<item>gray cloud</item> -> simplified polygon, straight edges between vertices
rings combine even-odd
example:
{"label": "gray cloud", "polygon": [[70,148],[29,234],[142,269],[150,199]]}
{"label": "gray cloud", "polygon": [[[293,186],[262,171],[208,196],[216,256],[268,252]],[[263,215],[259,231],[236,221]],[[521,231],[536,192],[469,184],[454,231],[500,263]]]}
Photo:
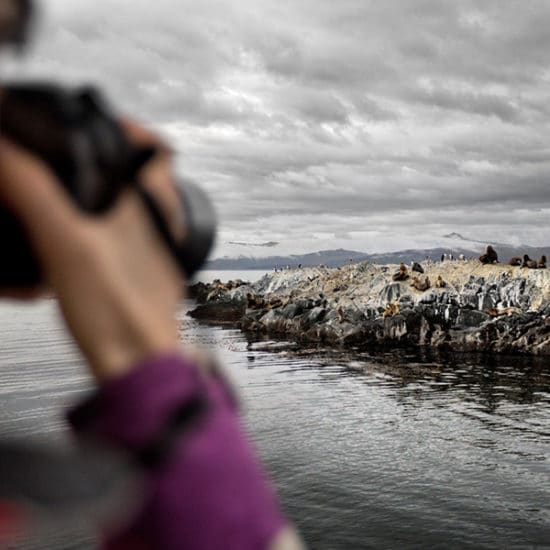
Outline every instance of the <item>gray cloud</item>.
{"label": "gray cloud", "polygon": [[474,114],[486,117],[494,116],[505,122],[516,122],[519,116],[520,107],[510,97],[488,93],[482,93],[470,90],[457,90],[450,86],[446,87],[437,87],[430,89],[417,89],[417,100],[428,105],[445,109],[463,112],[467,114]]}
{"label": "gray cloud", "polygon": [[550,46],[550,7],[546,1],[515,2],[460,0],[397,0],[393,2],[306,0],[299,2],[267,0],[213,0],[199,3],[184,0],[78,3],[67,0],[47,1],[41,31],[31,55],[15,69],[4,66],[6,72],[53,77],[71,83],[94,81],[103,87],[119,110],[156,127],[180,153],[177,170],[202,182],[211,193],[222,218],[218,254],[231,252],[226,243],[278,242],[277,252],[305,251],[312,247],[346,246],[367,250],[437,242],[441,235],[455,231],[501,240],[521,239],[537,244],[548,244],[549,177],[550,73],[546,54]]}
{"label": "gray cloud", "polygon": [[232,245],[236,245],[248,247],[267,247],[269,248],[277,246],[279,243],[274,241],[270,241],[261,243],[246,242],[242,242],[228,241],[228,243],[226,244]]}

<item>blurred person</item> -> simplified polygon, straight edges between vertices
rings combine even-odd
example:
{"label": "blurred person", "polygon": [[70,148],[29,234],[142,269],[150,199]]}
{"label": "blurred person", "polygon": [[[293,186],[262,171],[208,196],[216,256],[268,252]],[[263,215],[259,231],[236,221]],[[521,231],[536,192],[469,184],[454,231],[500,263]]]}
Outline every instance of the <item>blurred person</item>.
{"label": "blurred person", "polygon": [[[282,513],[275,491],[242,430],[235,399],[223,376],[207,357],[181,351],[175,315],[185,281],[135,188],[123,191],[112,208],[100,217],[87,215],[77,208],[48,166],[41,160],[0,134],[0,205],[10,210],[22,225],[43,272],[45,288],[55,295],[68,330],[81,350],[97,383],[97,392],[69,413],[69,421],[78,436],[129,452],[141,466],[145,490],[137,510],[123,523],[105,529],[105,549],[295,549],[303,547],[294,530]],[[132,122],[122,122],[129,141],[138,146],[153,146],[158,152],[143,168],[139,179],[159,205],[176,240],[186,233],[171,172],[171,152],[152,135]],[[3,288],[1,292],[6,297],[28,299],[39,297],[44,289]],[[0,0],[0,38],[3,20],[15,1]]]}

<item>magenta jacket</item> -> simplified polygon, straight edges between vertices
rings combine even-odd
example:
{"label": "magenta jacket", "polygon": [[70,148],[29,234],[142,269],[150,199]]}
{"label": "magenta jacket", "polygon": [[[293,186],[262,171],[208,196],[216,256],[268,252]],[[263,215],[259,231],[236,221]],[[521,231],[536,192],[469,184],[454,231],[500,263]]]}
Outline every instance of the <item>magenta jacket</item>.
{"label": "magenta jacket", "polygon": [[130,524],[109,535],[105,547],[110,550],[131,549],[247,550],[268,548],[274,537],[287,523],[281,511],[274,489],[245,436],[239,420],[236,403],[226,383],[218,376],[205,376],[202,371],[179,355],[167,355],[153,358],[140,364],[128,374],[104,384],[95,396],[70,413],[69,420],[77,432],[127,449],[142,462],[146,489],[143,503]]}

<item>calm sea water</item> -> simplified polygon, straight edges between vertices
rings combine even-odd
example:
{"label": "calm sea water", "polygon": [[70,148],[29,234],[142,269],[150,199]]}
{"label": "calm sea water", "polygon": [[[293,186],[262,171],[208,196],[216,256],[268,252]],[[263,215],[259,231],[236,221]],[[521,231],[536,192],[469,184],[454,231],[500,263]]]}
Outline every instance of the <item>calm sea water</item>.
{"label": "calm sea water", "polygon": [[[486,360],[465,356],[421,357],[400,353],[372,356],[364,352],[351,355],[309,349],[299,354],[261,342],[248,342],[238,331],[198,325],[180,312],[183,345],[199,344],[216,352],[240,393],[247,426],[275,480],[288,515],[295,521],[311,549],[398,548],[550,548],[550,369],[547,362],[513,358]],[[67,435],[62,413],[65,406],[82,396],[91,385],[78,354],[67,340],[51,300],[32,306],[0,305],[0,376],[0,437],[13,436],[24,438],[34,435],[62,441]],[[86,542],[73,540],[44,548],[86,548]]]}
{"label": "calm sea water", "polygon": [[197,273],[194,278],[195,281],[200,281],[205,283],[209,283],[217,279],[225,281],[240,279],[244,281],[253,282],[258,280],[268,272],[264,270],[227,270],[223,271],[215,270],[202,270]]}

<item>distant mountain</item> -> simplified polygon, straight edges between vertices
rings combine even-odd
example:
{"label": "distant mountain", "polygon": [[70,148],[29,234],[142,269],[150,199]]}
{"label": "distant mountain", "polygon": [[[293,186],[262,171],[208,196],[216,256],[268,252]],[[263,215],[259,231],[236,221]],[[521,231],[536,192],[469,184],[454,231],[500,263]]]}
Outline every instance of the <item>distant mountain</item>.
{"label": "distant mountain", "polygon": [[[321,251],[302,255],[274,256],[259,258],[250,257],[222,258],[209,261],[204,268],[215,270],[271,270],[275,268],[294,267],[300,265],[304,267],[323,265],[330,267],[339,267],[347,264],[351,261],[355,263],[366,261],[381,264],[404,263],[408,264],[412,261],[422,261],[428,258],[434,261],[439,261],[442,255],[451,253],[457,258],[462,254],[468,258],[476,258],[482,254],[487,243],[463,238],[458,234],[453,234],[453,239],[466,241],[459,247],[456,242],[447,247],[440,247],[429,249],[412,249],[383,253],[369,254],[362,252],[341,249]],[[493,243],[501,262],[507,262],[511,257],[527,254],[532,258],[538,259],[542,254],[550,258],[550,245],[545,247],[536,247],[526,246],[516,247],[512,245]]]}
{"label": "distant mountain", "polygon": [[278,256],[272,256],[260,258],[249,257],[223,258],[212,260],[207,263],[206,269],[221,270],[234,270],[247,269],[270,270],[276,267],[283,268],[287,266],[296,267],[301,264],[304,267],[308,267],[322,265],[329,267],[338,267],[349,263],[351,258],[355,262],[360,262],[370,259],[369,255],[361,252],[340,249],[336,250],[330,250],[300,255]]}

